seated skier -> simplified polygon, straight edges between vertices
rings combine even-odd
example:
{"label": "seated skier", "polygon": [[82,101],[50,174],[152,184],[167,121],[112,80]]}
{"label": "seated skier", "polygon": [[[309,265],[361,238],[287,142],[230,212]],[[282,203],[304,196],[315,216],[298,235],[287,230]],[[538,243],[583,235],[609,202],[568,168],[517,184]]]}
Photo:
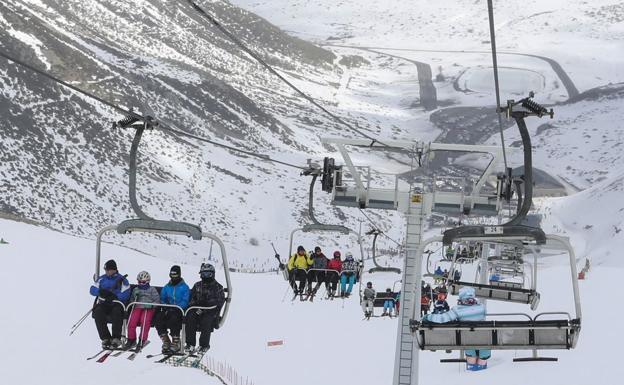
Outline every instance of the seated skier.
{"label": "seated skier", "polygon": [[373,316],[374,310],[374,300],[376,295],[376,291],[373,288],[372,282],[367,282],[366,287],[363,292],[363,299],[361,304],[364,312],[365,317],[369,318],[369,317]]}
{"label": "seated skier", "polygon": [[[189,305],[189,309],[186,320],[186,351],[191,354],[195,352],[196,336],[196,332],[200,330],[199,346],[198,354],[201,356],[210,348],[210,340],[212,331],[219,326],[220,318],[220,311],[225,301],[224,287],[215,280],[215,270],[214,266],[208,263],[202,263],[200,270],[200,274],[201,280],[194,285],[191,291],[191,297]],[[203,307],[209,309],[190,309],[193,307]]]}
{"label": "seated skier", "polygon": [[356,276],[358,268],[358,263],[354,260],[353,255],[347,251],[345,260],[342,264],[342,270],[340,279],[341,285],[341,297],[349,297],[352,291],[353,286],[356,281]]}
{"label": "seated skier", "polygon": [[[291,256],[288,262],[289,279],[295,295],[303,295],[305,289],[307,278],[307,269],[314,263],[305,250],[305,248],[301,245],[297,247],[297,252]],[[297,280],[299,284],[297,288]]]}
{"label": "seated skier", "polygon": [[[329,291],[329,286],[327,281],[327,277],[326,271],[329,260],[322,252],[321,248],[317,245],[314,252],[311,256],[313,263],[307,277],[308,283],[308,292],[310,296],[310,301],[313,301],[313,299],[321,285],[321,284],[325,283],[326,291]],[[313,288],[313,284],[316,280],[316,284]]]}
{"label": "seated skier", "polygon": [[383,307],[383,311],[382,316],[388,316],[392,317],[392,311],[395,307],[395,301],[390,288],[386,288],[386,298],[389,298],[384,300]]}
{"label": "seated skier", "polygon": [[[422,320],[437,323],[444,323],[454,321],[480,321],[485,320],[486,309],[484,305],[477,301],[474,288],[468,287],[463,287],[459,292],[459,297],[458,304],[448,311],[425,315]],[[491,355],[490,349],[482,349],[478,350],[470,349],[465,351],[467,363],[466,370],[473,371],[483,370],[487,368],[487,361]]]}
{"label": "seated skier", "polygon": [[[141,332],[139,345],[138,349],[145,344],[148,338],[149,332],[156,309],[151,305],[136,304],[133,308],[128,321],[128,338],[123,348],[127,350],[137,347],[137,339],[136,330],[137,326],[141,325]],[[156,288],[150,286],[151,277],[147,271],[141,271],[137,276],[137,281],[138,285],[133,289],[130,302],[138,302],[160,304],[160,297]]]}
{"label": "seated skier", "polygon": [[328,293],[328,297],[332,300],[335,296],[336,292],[338,283],[340,279],[340,273],[342,270],[342,266],[341,255],[340,251],[335,251],[333,254],[333,259],[328,262],[327,269],[332,270],[328,273],[326,277],[328,282],[330,286],[330,289]]}
{"label": "seated skier", "polygon": [[[115,301],[126,302],[130,295],[130,286],[126,278],[118,272],[116,262],[111,259],[104,264],[105,274],[100,276],[90,289],[90,294],[98,298],[97,299],[93,309],[93,316],[99,336],[102,342],[102,349],[117,349],[122,346],[121,337],[124,314],[124,310],[123,306]],[[110,316],[112,321],[112,337],[107,325],[107,316]]]}
{"label": "seated skier", "polygon": [[[183,320],[183,314],[179,309],[171,307],[163,307],[157,319],[156,328],[162,341],[162,353],[176,353],[182,349],[180,336]],[[187,309],[190,299],[190,290],[188,286],[181,276],[181,269],[179,265],[173,265],[170,270],[169,276],[170,280],[163,288],[161,292],[161,303],[177,306],[184,310]],[[169,337],[170,330],[171,340]]]}

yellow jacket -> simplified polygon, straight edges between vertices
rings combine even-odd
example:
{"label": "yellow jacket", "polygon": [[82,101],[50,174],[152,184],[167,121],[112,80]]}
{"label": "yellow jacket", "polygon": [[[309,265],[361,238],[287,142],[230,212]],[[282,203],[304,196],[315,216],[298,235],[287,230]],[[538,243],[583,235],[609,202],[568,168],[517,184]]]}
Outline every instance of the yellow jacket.
{"label": "yellow jacket", "polygon": [[307,252],[302,256],[298,255],[298,253],[294,253],[290,258],[288,262],[288,270],[290,271],[295,268],[300,269],[307,269],[313,265],[313,261]]}

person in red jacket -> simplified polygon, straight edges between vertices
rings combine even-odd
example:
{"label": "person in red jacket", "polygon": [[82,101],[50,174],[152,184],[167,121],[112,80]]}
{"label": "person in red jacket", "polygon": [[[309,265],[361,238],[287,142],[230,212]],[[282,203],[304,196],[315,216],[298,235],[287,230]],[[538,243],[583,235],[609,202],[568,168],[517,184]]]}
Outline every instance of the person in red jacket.
{"label": "person in red jacket", "polygon": [[340,278],[340,274],[342,267],[341,255],[340,251],[335,251],[333,255],[334,258],[327,263],[327,269],[335,271],[328,272],[327,277],[327,281],[330,283],[329,298],[333,299],[335,295],[337,289],[337,285]]}

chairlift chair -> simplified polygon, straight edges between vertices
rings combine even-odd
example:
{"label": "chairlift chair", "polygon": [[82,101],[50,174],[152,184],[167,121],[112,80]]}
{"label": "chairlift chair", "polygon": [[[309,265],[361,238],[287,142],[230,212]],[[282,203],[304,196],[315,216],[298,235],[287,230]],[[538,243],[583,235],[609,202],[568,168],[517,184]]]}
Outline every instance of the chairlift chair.
{"label": "chairlift chair", "polygon": [[[142,122],[132,117],[126,117],[125,119],[113,124],[113,128],[119,127],[124,128],[134,128],[136,132],[131,147],[129,167],[129,197],[132,208],[138,218],[125,220],[116,225],[107,226],[98,231],[96,239],[96,248],[94,281],[97,281],[101,265],[101,254],[102,238],[106,233],[115,232],[123,235],[133,233],[148,233],[170,235],[183,235],[195,240],[209,239],[217,243],[220,249],[225,279],[225,285],[224,290],[226,298],[219,316],[219,328],[225,323],[232,298],[232,287],[225,247],[221,239],[211,233],[203,232],[199,226],[185,222],[158,220],[150,217],[139,206],[136,195],[136,177],[138,148],[144,130],[152,128],[156,123],[148,117]],[[212,309],[201,307],[195,307],[184,310],[174,305],[158,304],[149,304],[157,308],[172,307],[178,308],[185,315],[190,309]],[[126,311],[138,303],[124,304],[118,301]]]}
{"label": "chairlift chair", "polygon": [[[458,321],[440,324],[420,320],[419,313],[415,312],[414,316],[410,323],[412,331],[416,337],[421,350],[455,350],[478,349],[507,350],[534,350],[533,357],[515,359],[514,361],[549,360],[557,360],[550,358],[537,357],[537,350],[552,349],[572,349],[576,347],[581,327],[581,314],[579,290],[576,278],[576,262],[574,252],[567,238],[544,234],[544,243],[568,253],[572,283],[575,312],[574,317],[566,312],[542,312],[533,317],[522,313],[487,314],[488,321]],[[490,235],[490,241],[506,242],[511,238],[528,242],[535,241],[534,237],[519,237],[518,232],[512,232],[505,235],[502,231],[496,236]],[[441,242],[443,237],[436,237],[425,242],[423,248],[433,242]],[[493,319],[502,317],[511,319]]]}

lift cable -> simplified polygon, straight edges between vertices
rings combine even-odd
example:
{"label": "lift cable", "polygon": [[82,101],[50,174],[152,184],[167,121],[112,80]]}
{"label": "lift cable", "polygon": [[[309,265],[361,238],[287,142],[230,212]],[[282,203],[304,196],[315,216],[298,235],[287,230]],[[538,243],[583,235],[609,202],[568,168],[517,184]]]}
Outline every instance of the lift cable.
{"label": "lift cable", "polygon": [[[138,120],[145,121],[147,117],[117,105],[75,86],[31,65],[13,57],[0,50],[0,56],[19,65],[74,91],[99,102],[125,115],[126,118],[130,117]],[[188,133],[172,127],[167,126],[159,122],[155,128],[180,136],[184,136],[235,152],[262,159],[271,162],[306,171],[306,167],[300,166],[286,162],[274,159],[269,156],[252,151],[242,149],[203,137]]]}

